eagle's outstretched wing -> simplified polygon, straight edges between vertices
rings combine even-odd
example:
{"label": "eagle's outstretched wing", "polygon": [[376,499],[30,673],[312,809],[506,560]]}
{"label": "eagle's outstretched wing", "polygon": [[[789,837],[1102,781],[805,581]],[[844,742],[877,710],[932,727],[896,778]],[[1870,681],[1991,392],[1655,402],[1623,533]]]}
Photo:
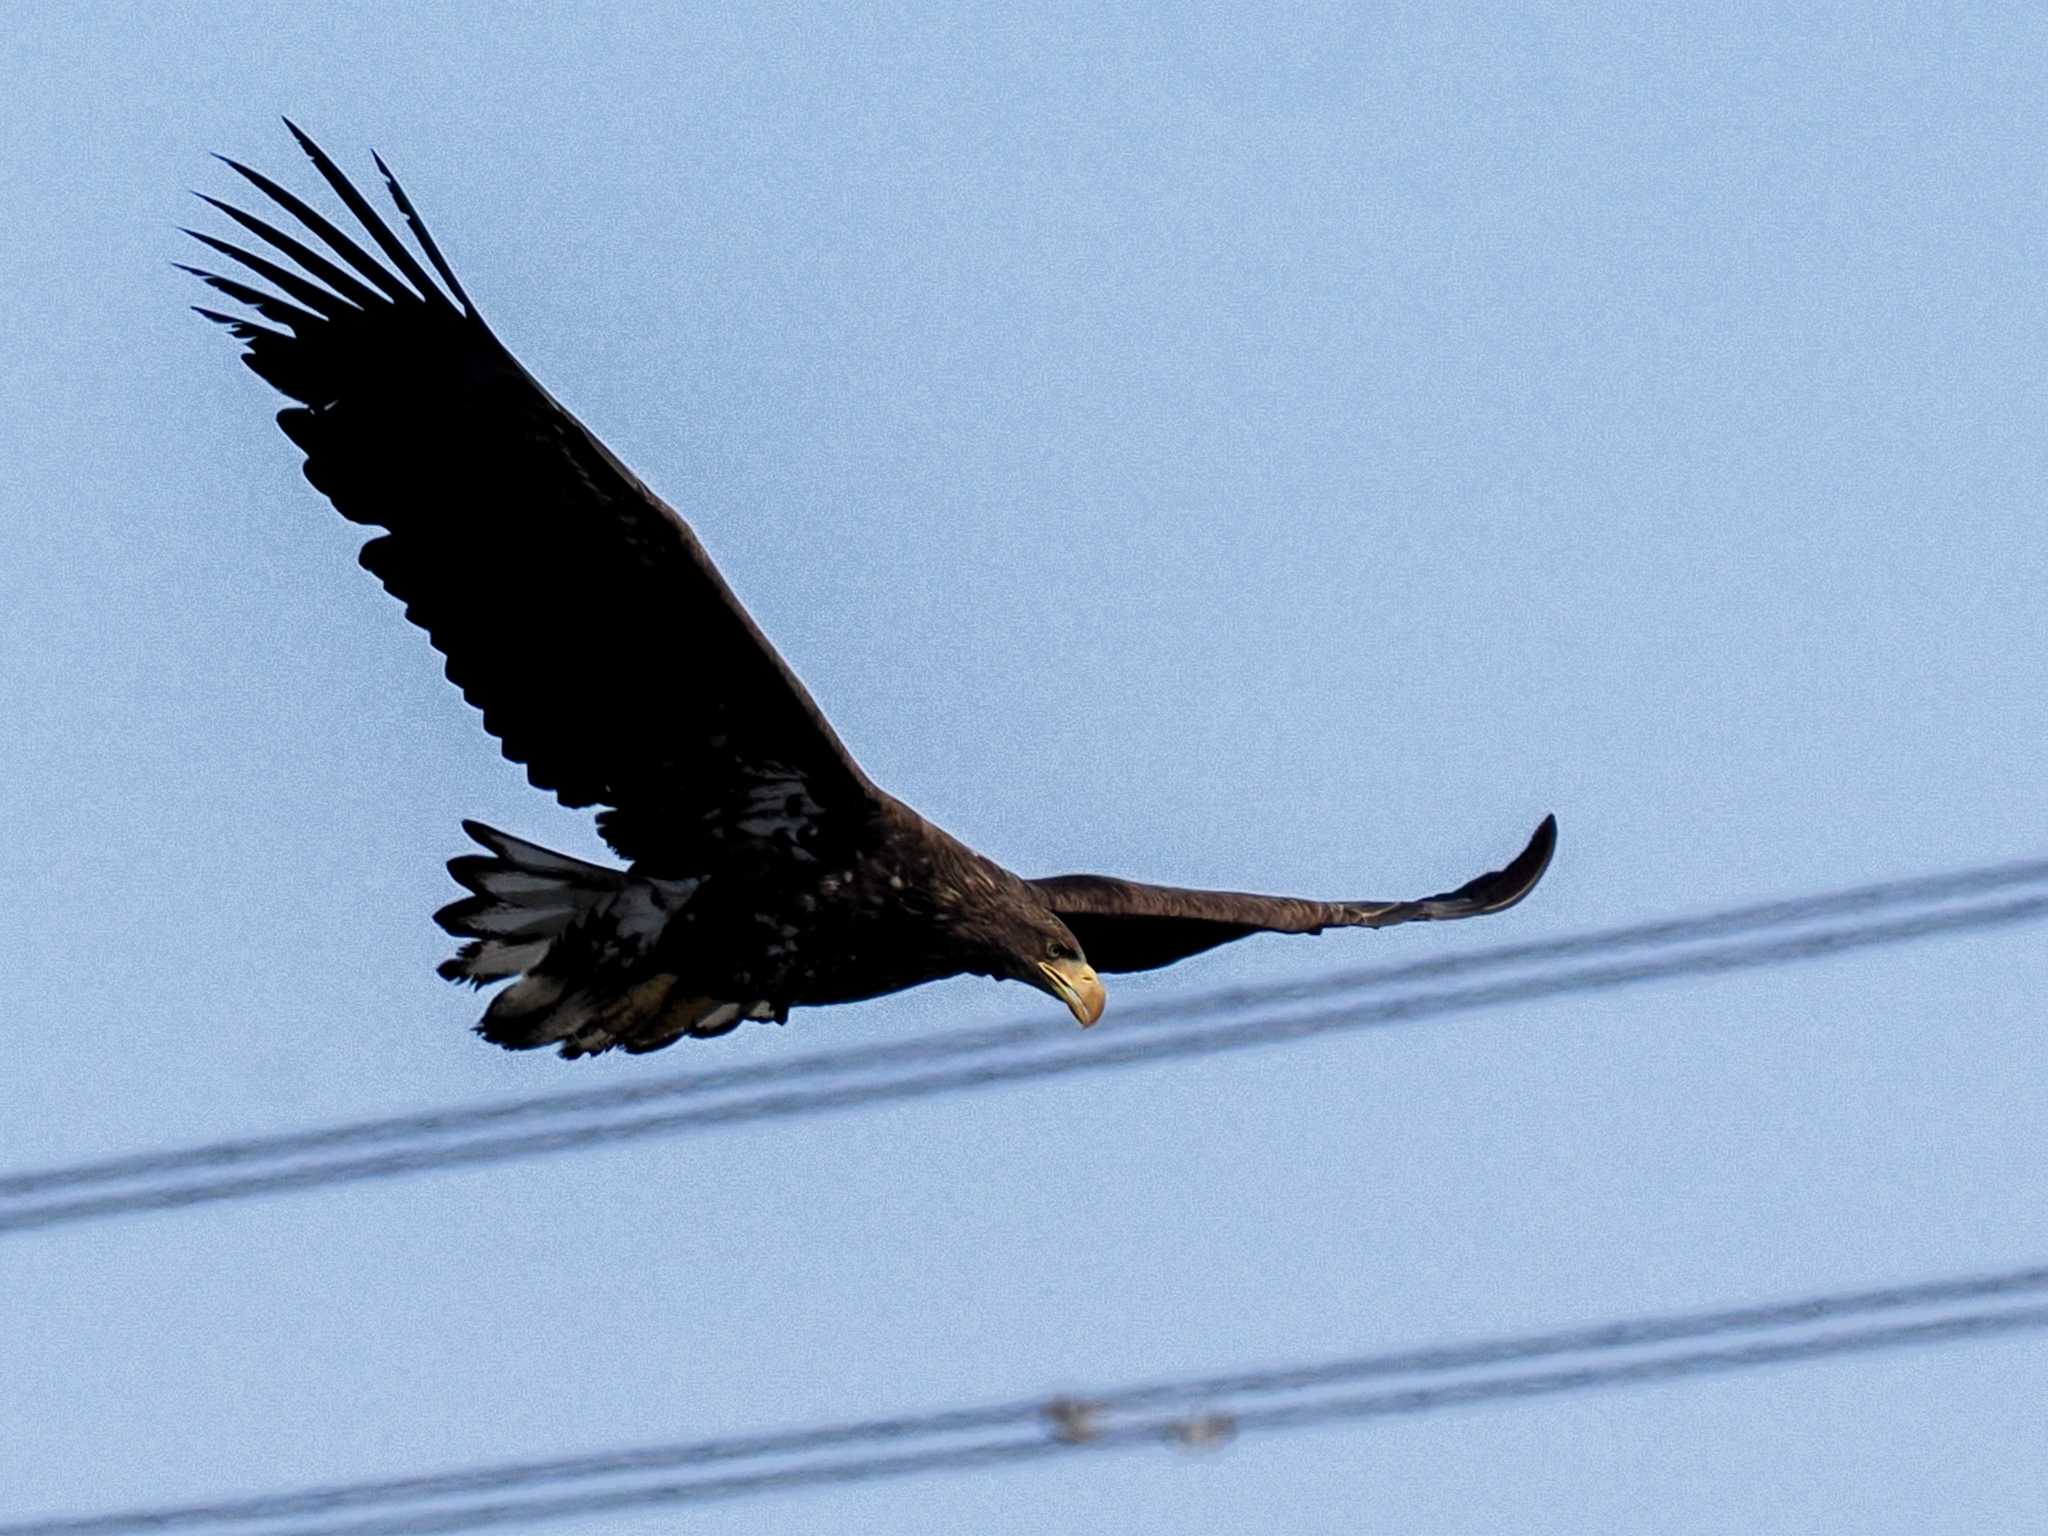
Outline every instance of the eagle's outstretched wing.
{"label": "eagle's outstretched wing", "polygon": [[1315,933],[1332,926],[1384,927],[1407,922],[1451,920],[1501,911],[1520,901],[1539,882],[1555,850],[1556,818],[1546,816],[1525,849],[1507,867],[1481,875],[1453,891],[1416,900],[1395,902],[1332,902],[1164,887],[1094,875],[1068,875],[1031,881],[1078,939],[1090,963],[1098,972],[1126,972],[1157,968],[1258,932]]}
{"label": "eagle's outstretched wing", "polygon": [[291,131],[385,261],[273,180],[232,161],[225,162],[302,227],[310,242],[216,199],[205,199],[261,243],[255,251],[197,231],[193,236],[271,286],[186,268],[255,314],[260,322],[200,309],[246,343],[245,362],[299,405],[279,413],[279,426],[306,452],[305,475],[349,520],[386,529],[359,556],[447,657],[446,671],[532,782],[572,807],[601,805],[600,830],[621,855],[688,873],[723,835],[790,842],[799,851],[824,839],[838,811],[864,818],[876,793],[819,710],[728,588],[685,521],[651,492],[521,367],[485,325],[389,170],[377,160],[392,199],[445,290],[325,154],[293,125]]}

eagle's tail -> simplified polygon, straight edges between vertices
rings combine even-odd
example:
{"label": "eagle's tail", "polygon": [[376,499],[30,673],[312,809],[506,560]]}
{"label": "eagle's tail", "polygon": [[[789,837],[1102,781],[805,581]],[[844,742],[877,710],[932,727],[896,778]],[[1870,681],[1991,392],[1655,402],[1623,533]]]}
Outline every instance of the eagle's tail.
{"label": "eagle's tail", "polygon": [[558,1044],[566,1057],[594,1054],[617,1045],[634,1053],[658,1049],[686,1036],[722,1035],[744,1018],[776,1017],[768,1003],[743,1004],[682,994],[675,976],[657,971],[654,949],[670,916],[688,901],[698,882],[659,880],[598,866],[539,847],[472,820],[463,829],[487,851],[450,860],[449,872],[473,894],[440,910],[435,918],[445,930],[469,941],[438,969],[443,977],[480,986],[515,977],[514,984],[495,997],[476,1029],[488,1040],[514,1050]]}
{"label": "eagle's tail", "polygon": [[473,894],[438,910],[434,919],[449,933],[468,939],[457,954],[437,968],[443,977],[479,986],[520,975],[538,965],[554,942],[579,918],[609,901],[627,882],[625,872],[605,868],[541,848],[473,820],[465,820],[462,829],[490,855],[466,855],[449,861],[449,874]]}

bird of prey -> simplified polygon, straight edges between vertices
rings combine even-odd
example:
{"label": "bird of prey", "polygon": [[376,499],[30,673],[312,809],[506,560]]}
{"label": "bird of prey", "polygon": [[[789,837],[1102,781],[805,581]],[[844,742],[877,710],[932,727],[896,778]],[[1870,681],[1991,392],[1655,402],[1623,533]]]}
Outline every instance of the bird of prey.
{"label": "bird of prey", "polygon": [[184,267],[249,313],[197,310],[242,341],[246,365],[293,402],[276,420],[305,456],[304,475],[347,520],[378,529],[359,556],[446,658],[446,673],[530,782],[571,808],[598,807],[597,828],[627,868],[598,867],[470,821],[464,829],[485,851],[452,859],[448,871],[470,893],[436,915],[464,943],[440,973],[479,986],[506,980],[476,1030],[506,1048],[557,1046],[566,1058],[721,1035],[745,1020],[784,1021],[790,1008],[850,1002],[965,973],[1021,981],[1062,1001],[1084,1027],[1103,1013],[1102,973],[1155,969],[1245,936],[1471,917],[1513,906],[1544,874],[1556,837],[1550,817],[1511,864],[1446,893],[1412,901],[1321,901],[1163,887],[1090,874],[1025,880],[966,846],[875,785],[718,573],[692,529],[531,376],[493,335],[381,157],[376,168],[417,248],[408,246],[317,144],[286,124],[361,234],[355,236],[261,171],[221,158],[271,204],[259,214],[205,197],[247,240],[187,232],[258,281]]}

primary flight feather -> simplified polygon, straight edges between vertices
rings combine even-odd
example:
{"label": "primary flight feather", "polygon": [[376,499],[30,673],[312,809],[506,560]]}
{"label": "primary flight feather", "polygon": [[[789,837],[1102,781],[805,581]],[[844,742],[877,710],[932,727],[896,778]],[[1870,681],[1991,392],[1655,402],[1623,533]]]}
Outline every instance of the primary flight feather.
{"label": "primary flight feather", "polygon": [[599,806],[598,829],[629,868],[601,868],[468,821],[464,828],[485,851],[451,860],[449,871],[471,894],[436,915],[464,943],[441,974],[480,985],[507,980],[476,1028],[510,1049],[558,1045],[563,1055],[652,1050],[807,1006],[853,1001],[965,972],[1022,981],[1062,1000],[1085,1027],[1105,1005],[1099,973],[1152,969],[1251,934],[1461,918],[1509,908],[1541,879],[1555,844],[1552,817],[1509,865],[1445,894],[1408,902],[1329,902],[1161,887],[1085,874],[1027,881],[970,849],[873,784],[720,576],[689,527],[524,370],[486,326],[394,177],[375,161],[415,253],[314,142],[286,124],[375,251],[275,181],[230,159],[224,162],[275,206],[262,217],[207,197],[255,246],[191,230],[192,237],[269,286],[186,267],[256,318],[198,309],[244,342],[246,364],[294,402],[277,422],[305,454],[304,475],[349,520],[383,530],[359,556],[446,657],[446,672],[529,779],[570,807]]}

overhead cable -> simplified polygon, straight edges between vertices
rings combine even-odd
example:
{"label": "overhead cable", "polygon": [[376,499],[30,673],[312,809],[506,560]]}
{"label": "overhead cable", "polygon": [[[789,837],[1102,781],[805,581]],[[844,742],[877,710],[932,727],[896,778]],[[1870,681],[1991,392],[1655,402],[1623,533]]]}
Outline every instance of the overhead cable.
{"label": "overhead cable", "polygon": [[[1147,1063],[1192,1057],[1672,979],[1774,967],[1882,946],[2039,920],[2048,914],[2048,893],[1770,938],[1690,947],[1629,962],[1551,969],[1501,982],[1407,993],[1375,1001],[1206,1027],[1161,1026],[1215,1010],[1208,1000],[1145,1020],[1150,1027],[1084,1037],[1005,1027],[1007,1049],[949,1036],[696,1076],[667,1088],[666,1097],[722,1097],[707,1105],[639,1114],[605,1113],[624,1097],[579,1096],[574,1111],[549,1115],[517,1106],[482,1106],[432,1117],[441,1131],[385,1151],[297,1160],[252,1158],[254,1170],[189,1178],[202,1157],[255,1142],[176,1149],[119,1160],[120,1180],[139,1186],[75,1198],[36,1199],[54,1190],[116,1181],[105,1162],[11,1176],[0,1202],[0,1236],[117,1215],[170,1209],[501,1161]],[[513,1107],[539,1123],[529,1130],[465,1137],[467,1129],[502,1122]],[[732,1097],[733,1086],[822,1077],[822,1086]],[[885,1069],[964,1057],[969,1064],[919,1072]],[[367,1131],[371,1123],[304,1135],[336,1137]]]}
{"label": "overhead cable", "polygon": [[[562,1092],[365,1120],[305,1131],[239,1138],[0,1175],[0,1200],[167,1173],[229,1167],[301,1154],[429,1137],[532,1120],[603,1111],[770,1082],[785,1082],[948,1058],[1043,1040],[1044,1023],[1029,1021],[891,1043],[814,1053],[787,1060],[666,1076],[643,1082]],[[2048,860],[2028,860],[1869,884],[1550,939],[1489,946],[1426,959],[1324,972],[1306,980],[1234,987],[1120,1007],[1111,1022],[1119,1033],[1223,1012],[1572,958],[1675,945],[1898,907],[1922,905],[2048,882]]]}
{"label": "overhead cable", "polygon": [[[1051,1455],[1063,1449],[1156,1443],[1215,1444],[1241,1433],[1363,1420],[1985,1337],[2048,1327],[2048,1304],[1989,1306],[2048,1291],[2048,1265],[1760,1305],[1640,1317],[1589,1327],[1348,1357],[1299,1366],[1161,1380],[1079,1396],[1020,1398],[997,1404],[759,1435],[737,1436],[312,1488],[252,1498],[136,1509],[95,1516],[0,1524],[0,1536],[115,1536],[120,1533],[219,1529],[260,1523],[278,1536],[408,1536],[691,1502]],[[772,1465],[655,1483],[645,1478],[692,1468],[766,1462]],[[820,1461],[817,1453],[907,1442],[910,1450]],[[1539,1372],[1474,1372],[1576,1356],[1597,1358]],[[1910,1313],[1909,1319],[1844,1329],[1840,1323],[1887,1313]],[[1713,1348],[1673,1351],[1672,1344],[1737,1338]],[[1370,1381],[1402,1383],[1365,1392],[1337,1392]]]}

